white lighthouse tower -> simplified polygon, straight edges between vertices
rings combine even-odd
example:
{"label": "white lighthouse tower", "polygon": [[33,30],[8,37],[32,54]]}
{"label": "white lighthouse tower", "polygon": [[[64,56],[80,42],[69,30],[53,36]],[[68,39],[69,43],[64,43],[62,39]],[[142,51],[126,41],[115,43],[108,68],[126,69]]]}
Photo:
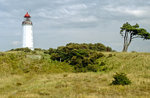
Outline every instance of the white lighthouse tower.
{"label": "white lighthouse tower", "polygon": [[23,30],[23,48],[26,48],[27,47],[32,50],[34,49],[33,46],[33,34],[32,25],[32,21],[30,20],[31,16],[27,13],[29,12],[27,12],[24,17],[26,19],[22,22]]}

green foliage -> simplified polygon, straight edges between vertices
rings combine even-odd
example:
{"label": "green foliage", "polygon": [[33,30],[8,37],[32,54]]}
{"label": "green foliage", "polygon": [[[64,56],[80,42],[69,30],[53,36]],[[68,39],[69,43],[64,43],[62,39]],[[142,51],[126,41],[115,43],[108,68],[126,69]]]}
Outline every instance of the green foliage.
{"label": "green foliage", "polygon": [[107,46],[106,49],[106,51],[110,51],[109,52],[113,51],[112,48]]}
{"label": "green foliage", "polygon": [[127,22],[124,24],[123,25],[121,28],[120,33],[123,37],[124,35],[124,31],[127,32],[129,32],[132,36],[132,38],[137,38],[150,39],[150,33],[148,32],[147,31],[147,30],[143,28],[139,28],[139,25],[138,24],[132,25],[131,25]]}
{"label": "green foliage", "polygon": [[99,58],[105,56],[102,53],[89,51],[90,50],[78,49],[79,50],[71,48],[70,50],[70,48],[64,49],[67,47],[63,47],[62,49],[61,47],[61,51],[59,47],[59,51],[56,51],[58,52],[51,55],[51,59],[55,60],[60,61],[61,58],[61,61],[65,61],[69,63],[69,64],[74,66],[76,71],[79,72],[93,71],[96,72],[98,68],[97,67],[94,71],[94,67],[93,69],[89,69],[92,68],[87,66],[91,65],[89,66],[93,66],[98,63],[95,61]]}
{"label": "green foliage", "polygon": [[104,66],[106,64],[103,62],[101,62],[100,66]]}
{"label": "green foliage", "polygon": [[105,56],[102,53],[98,52],[85,49],[75,49],[71,47],[58,47],[58,49],[56,49],[54,53],[51,54],[51,59],[54,60],[60,61],[62,62],[66,61],[65,62],[69,63],[69,64],[74,66],[76,71],[79,72],[85,72],[89,70],[92,71],[88,68],[87,67],[89,64],[95,66],[93,65],[97,64],[96,60],[99,58]]}
{"label": "green foliage", "polygon": [[60,59],[60,57],[58,53],[53,53],[52,55],[51,53],[51,58],[52,60],[56,60],[59,61]]}
{"label": "green foliage", "polygon": [[52,53],[56,53],[56,49],[50,48],[48,50],[43,53],[45,53],[51,55]]}
{"label": "green foliage", "polygon": [[112,81],[112,85],[127,85],[131,84],[131,81],[127,78],[126,74],[122,73],[115,73],[117,74],[113,76],[114,80]]}
{"label": "green foliage", "polygon": [[92,65],[89,64],[87,67],[88,72],[89,71],[96,72],[100,71],[100,66],[96,65],[98,64]]}
{"label": "green foliage", "polygon": [[9,51],[20,51],[27,52],[31,52],[32,50],[28,48],[15,48],[17,49],[12,49]]}
{"label": "green foliage", "polygon": [[[89,43],[91,44],[82,43],[84,44],[72,43],[70,43],[65,46],[58,47],[57,49],[50,48],[46,51],[43,53],[51,55],[51,59],[55,61],[56,59],[56,61],[65,62],[69,63],[69,64],[74,66],[74,67],[77,72],[81,72],[92,71],[89,69],[93,67],[93,69],[96,68],[96,72],[97,70],[98,72],[99,68],[94,67],[99,64],[95,61],[99,58],[105,56],[99,51],[112,51],[111,47],[107,47],[104,45],[100,43],[93,44]],[[99,65],[98,67],[100,67]],[[94,69],[93,71],[95,71]],[[87,67],[88,66],[90,67]]]}
{"label": "green foliage", "polygon": [[75,43],[70,43],[65,46],[68,47],[76,49],[87,49],[85,50],[89,49],[87,50],[101,51],[112,51],[111,47],[107,47],[104,45],[100,43],[90,44],[92,43],[89,44],[85,43],[81,44]]}
{"label": "green foliage", "polygon": [[34,48],[35,51],[43,51],[43,49],[39,48]]}

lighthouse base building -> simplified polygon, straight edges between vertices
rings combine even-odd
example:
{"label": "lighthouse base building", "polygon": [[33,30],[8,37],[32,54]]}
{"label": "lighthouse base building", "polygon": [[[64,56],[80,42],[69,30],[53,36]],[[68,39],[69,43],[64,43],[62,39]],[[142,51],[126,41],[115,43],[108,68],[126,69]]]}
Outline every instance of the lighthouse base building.
{"label": "lighthouse base building", "polygon": [[28,48],[32,50],[34,49],[33,46],[33,32],[32,27],[33,25],[31,19],[30,21],[31,16],[27,13],[29,12],[27,12],[24,17],[26,19],[22,22],[23,30],[23,48]]}

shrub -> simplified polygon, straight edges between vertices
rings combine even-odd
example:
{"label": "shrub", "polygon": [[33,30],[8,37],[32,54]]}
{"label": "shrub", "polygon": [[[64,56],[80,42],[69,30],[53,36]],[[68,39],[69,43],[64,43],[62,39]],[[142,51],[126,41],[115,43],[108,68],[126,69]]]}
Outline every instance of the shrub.
{"label": "shrub", "polygon": [[[48,51],[48,54],[51,55],[51,59],[54,60],[60,61],[64,62],[64,61],[70,64],[71,65],[73,65],[76,71],[79,72],[93,71],[95,72],[99,70],[97,70],[98,68],[96,67],[101,67],[97,64],[99,63],[95,60],[99,59],[99,58],[104,56],[104,54],[99,52],[99,51],[103,51],[105,50],[105,46],[102,44],[98,43],[93,45],[94,44],[79,44],[71,43],[64,46],[59,47],[56,49],[52,49],[51,47]],[[89,49],[89,45],[93,47],[92,49]],[[92,66],[86,67],[89,65],[94,65]]]}
{"label": "shrub", "polygon": [[27,52],[31,52],[32,50],[27,47],[25,48],[19,48],[9,50],[11,51],[20,51]]}
{"label": "shrub", "polygon": [[60,61],[60,57],[58,53],[52,53],[51,55],[51,59],[54,60]]}
{"label": "shrub", "polygon": [[113,77],[114,79],[111,84],[114,85],[127,85],[131,84],[131,81],[127,78],[126,74],[122,73],[116,73]]}
{"label": "shrub", "polygon": [[34,48],[35,51],[43,51],[43,49],[39,48]]}
{"label": "shrub", "polygon": [[106,51],[110,51],[108,52],[112,51],[111,47],[106,47]]}
{"label": "shrub", "polygon": [[[47,52],[47,54],[51,55],[52,53],[56,53],[56,49],[50,48],[49,48]],[[45,53],[46,53],[46,52],[45,51]]]}
{"label": "shrub", "polygon": [[83,49],[88,50],[101,51],[112,51],[111,47],[107,47],[101,43],[94,43],[96,44],[88,43],[90,44],[84,43],[80,44],[76,43],[70,43],[65,46],[71,48],[76,49]]}
{"label": "shrub", "polygon": [[97,65],[88,65],[87,68],[88,71],[97,72],[98,72],[100,67]]}
{"label": "shrub", "polygon": [[81,66],[81,65],[78,64],[74,66],[75,72],[87,72],[88,71],[86,67]]}
{"label": "shrub", "polygon": [[108,58],[113,56],[114,55],[110,54],[109,53]]}

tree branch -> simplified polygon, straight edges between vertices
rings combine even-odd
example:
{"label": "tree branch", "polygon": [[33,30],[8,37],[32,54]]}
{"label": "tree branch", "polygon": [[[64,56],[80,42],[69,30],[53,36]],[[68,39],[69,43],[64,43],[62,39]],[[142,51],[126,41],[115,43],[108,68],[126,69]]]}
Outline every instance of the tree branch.
{"label": "tree branch", "polygon": [[133,38],[133,34],[131,32],[130,35],[130,39],[128,45],[129,46]]}
{"label": "tree branch", "polygon": [[136,37],[132,37],[132,39],[136,38],[140,38],[140,36],[134,36]]}

